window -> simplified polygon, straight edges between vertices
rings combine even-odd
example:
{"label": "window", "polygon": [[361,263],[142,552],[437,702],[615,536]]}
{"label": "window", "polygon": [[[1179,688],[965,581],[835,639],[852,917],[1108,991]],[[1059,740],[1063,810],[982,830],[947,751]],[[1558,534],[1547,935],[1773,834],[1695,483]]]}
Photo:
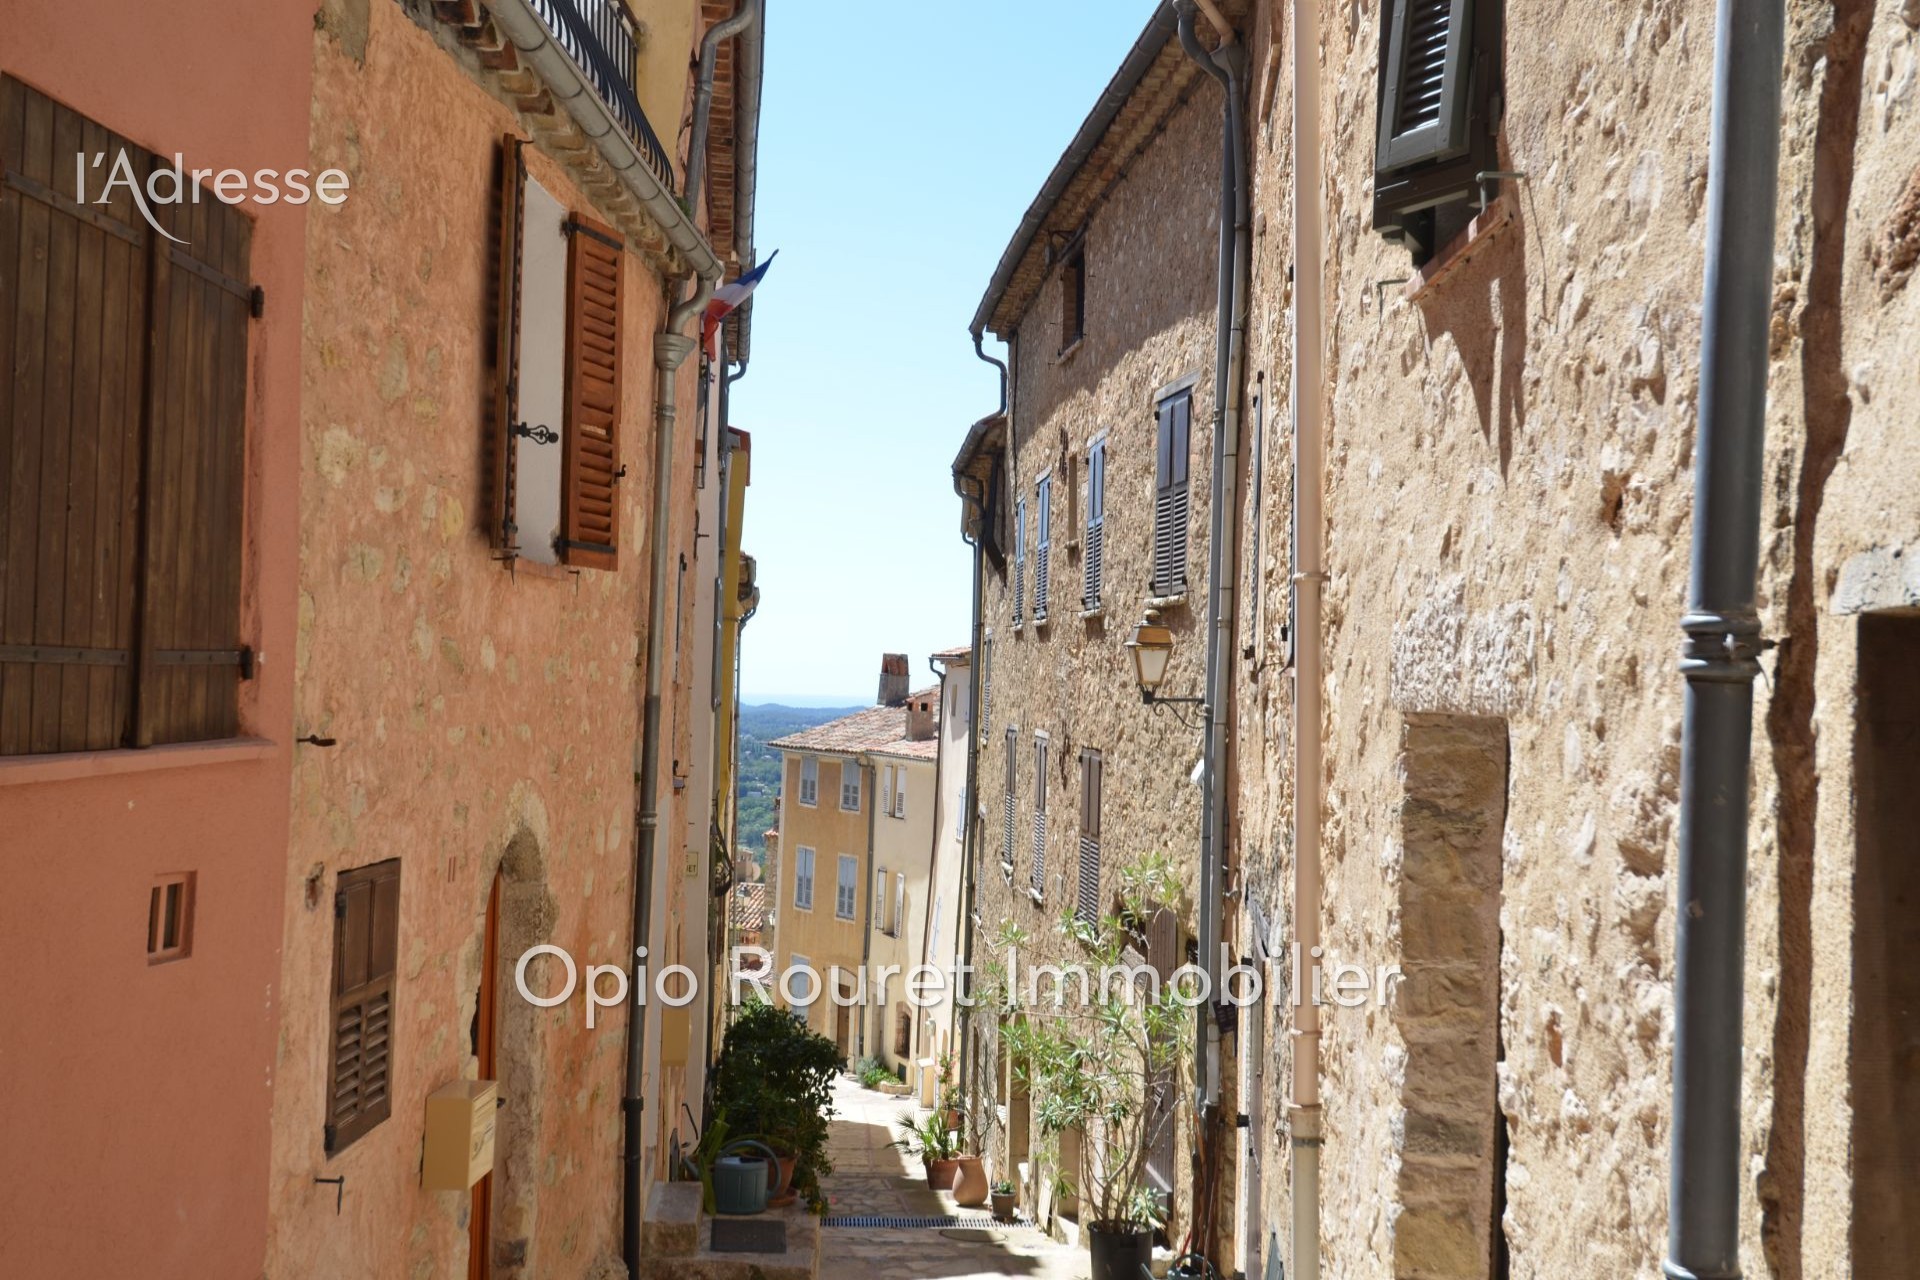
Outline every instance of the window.
{"label": "window", "polygon": [[861,808],[861,786],[862,782],[860,766],[854,760],[843,760],[840,766],[840,808],[844,811],[859,812]]}
{"label": "window", "polygon": [[[250,324],[256,298],[250,282],[250,218],[205,191],[195,200],[151,207],[163,233],[156,235],[124,189],[104,191],[106,166],[123,156],[137,174],[172,171],[167,163],[10,77],[0,77],[0,167],[12,226],[0,244],[0,315],[21,317],[0,331],[0,441],[0,492],[11,493],[11,519],[0,531],[0,569],[12,607],[0,645],[0,757],[227,739],[240,733],[239,684],[253,669],[241,632]],[[108,158],[72,197],[80,141]]]}
{"label": "window", "polygon": [[1090,611],[1101,607],[1104,518],[1104,485],[1107,441],[1102,437],[1089,444],[1087,466],[1087,520],[1084,538],[1083,569],[1084,573],[1082,607]]}
{"label": "window", "polygon": [[1044,734],[1036,734],[1034,747],[1035,789],[1035,805],[1032,829],[1031,890],[1037,896],[1043,895],[1045,886],[1045,852],[1047,828],[1047,769],[1049,742]]}
{"label": "window", "polygon": [[886,893],[888,885],[888,878],[886,868],[882,867],[875,872],[874,903],[874,925],[880,932],[890,934],[894,932],[886,912]]}
{"label": "window", "polygon": [[819,761],[817,757],[807,756],[802,758],[800,771],[799,804],[812,808],[818,804]]}
{"label": "window", "polygon": [[1101,867],[1100,826],[1103,759],[1100,751],[1085,749],[1080,754],[1080,834],[1078,880],[1075,908],[1076,917],[1086,924],[1097,924],[1100,918],[1100,875]]}
{"label": "window", "polygon": [[1377,93],[1374,228],[1408,245],[1419,266],[1477,210],[1482,195],[1475,174],[1498,168],[1495,137],[1502,22],[1499,0],[1387,0],[1381,25]]}
{"label": "window", "polygon": [[608,570],[617,568],[619,441],[622,372],[620,311],[625,245],[613,228],[568,212],[563,204],[526,175],[519,140],[509,138],[503,152],[500,318],[496,331],[496,381],[488,499],[493,540],[507,558]]}
{"label": "window", "polygon": [[1024,603],[1026,548],[1026,500],[1023,496],[1016,502],[1014,574],[1012,612],[1012,621],[1016,628],[1022,624]]}
{"label": "window", "polygon": [[191,952],[191,932],[193,905],[194,872],[159,875],[151,887],[147,940],[147,955],[150,965],[187,958]]}
{"label": "window", "polygon": [[1036,623],[1045,621],[1048,614],[1049,591],[1051,487],[1051,475],[1042,475],[1036,485],[1036,517],[1037,525],[1033,617]]}
{"label": "window", "polygon": [[[792,990],[802,995],[811,995],[816,991],[812,981],[799,975],[811,967],[810,959],[801,953],[789,953],[789,970],[795,972],[796,976],[792,984]],[[809,1024],[813,999],[793,1000],[790,1007],[797,1018],[804,1024]],[[780,985],[775,988],[784,992],[784,974],[774,976]]]}
{"label": "window", "polygon": [[837,864],[836,899],[836,917],[843,920],[856,919],[858,859],[852,855],[840,854]]}
{"label": "window", "polygon": [[1016,763],[1018,751],[1018,737],[1016,728],[1011,726],[1006,730],[1004,758],[1004,827],[1001,860],[1010,877],[1015,858],[1016,813]]}
{"label": "window", "polygon": [[1063,353],[1081,341],[1085,332],[1086,304],[1085,296],[1086,276],[1084,241],[1080,241],[1068,250],[1063,257],[1060,270],[1061,292],[1061,339],[1059,351]]}
{"label": "window", "polygon": [[895,768],[891,765],[886,765],[882,771],[881,812],[890,814],[892,810],[894,790]]}
{"label": "window", "polygon": [[797,909],[810,911],[813,907],[814,895],[815,850],[808,847],[799,847],[796,856],[796,871],[794,904]]}
{"label": "window", "polygon": [[1182,594],[1186,588],[1189,494],[1189,464],[1192,397],[1190,388],[1174,392],[1159,402],[1156,455],[1156,489],[1151,592],[1162,597]]}
{"label": "window", "polygon": [[903,872],[896,872],[893,914],[895,934],[901,933],[906,926],[907,910],[906,878]]}
{"label": "window", "polygon": [[330,1072],[325,1130],[325,1150],[330,1156],[346,1148],[389,1116],[400,888],[400,860],[392,859],[339,874],[337,882],[334,915]]}

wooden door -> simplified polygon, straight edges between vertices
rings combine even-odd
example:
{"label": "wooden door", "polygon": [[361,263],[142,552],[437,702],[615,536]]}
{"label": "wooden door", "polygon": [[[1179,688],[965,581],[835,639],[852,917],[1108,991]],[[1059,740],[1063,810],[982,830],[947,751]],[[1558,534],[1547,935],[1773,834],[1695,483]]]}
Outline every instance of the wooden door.
{"label": "wooden door", "polygon": [[[501,875],[497,872],[492,882],[485,920],[483,954],[476,1012],[476,1049],[479,1079],[498,1080],[497,1064],[498,990]],[[488,1172],[473,1186],[469,1228],[469,1280],[491,1280],[492,1237],[491,1222],[493,1174]],[[496,1167],[504,1156],[496,1146]]]}

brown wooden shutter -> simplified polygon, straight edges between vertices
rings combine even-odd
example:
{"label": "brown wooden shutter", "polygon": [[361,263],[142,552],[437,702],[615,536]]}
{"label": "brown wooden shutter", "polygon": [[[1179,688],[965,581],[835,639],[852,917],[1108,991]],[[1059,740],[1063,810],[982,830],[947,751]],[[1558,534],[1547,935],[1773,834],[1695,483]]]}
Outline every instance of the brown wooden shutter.
{"label": "brown wooden shutter", "polygon": [[74,155],[125,150],[139,180],[145,182],[150,155],[11,78],[0,79],[0,383],[0,756],[123,746],[130,722],[140,412],[149,232],[123,186],[105,203],[78,204]]}
{"label": "brown wooden shutter", "polygon": [[1081,754],[1080,840],[1076,912],[1080,919],[1090,924],[1097,923],[1100,917],[1100,871],[1101,867],[1100,828],[1102,773],[1103,764],[1100,752],[1086,748]]}
{"label": "brown wooden shutter", "polygon": [[325,1141],[328,1155],[342,1150],[390,1115],[393,1022],[400,891],[400,860],[394,859],[340,874],[336,894],[330,1066]]}
{"label": "brown wooden shutter", "polygon": [[567,222],[570,237],[566,367],[566,412],[563,450],[562,559],[571,566],[610,569],[616,568],[619,509],[616,486],[619,476],[618,438],[621,404],[621,351],[619,319],[624,242],[610,228],[576,215]]}
{"label": "brown wooden shutter", "polygon": [[200,201],[153,207],[162,227],[185,244],[160,240],[154,245],[148,419],[135,745],[229,738],[239,731],[237,665],[244,660],[239,638],[248,330],[253,308],[249,275],[251,220],[204,190]]}
{"label": "brown wooden shutter", "polygon": [[486,432],[487,506],[485,525],[491,544],[509,559],[518,551],[515,519],[515,454],[512,429],[519,412],[517,371],[520,331],[520,229],[525,172],[520,139],[507,134],[501,146],[494,273],[495,307],[494,362],[494,399]]}

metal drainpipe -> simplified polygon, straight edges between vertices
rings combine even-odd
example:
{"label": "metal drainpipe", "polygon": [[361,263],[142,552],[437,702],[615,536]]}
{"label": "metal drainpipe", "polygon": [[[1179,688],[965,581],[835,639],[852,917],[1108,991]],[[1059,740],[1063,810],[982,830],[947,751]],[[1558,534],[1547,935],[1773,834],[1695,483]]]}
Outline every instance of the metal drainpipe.
{"label": "metal drainpipe", "polygon": [[[1215,412],[1209,546],[1203,817],[1198,925],[1201,960],[1218,995],[1222,869],[1226,822],[1226,755],[1232,672],[1229,658],[1237,572],[1237,465],[1242,366],[1244,361],[1243,274],[1250,255],[1248,205],[1243,179],[1245,158],[1241,122],[1242,76],[1246,56],[1237,39],[1229,39],[1211,53],[1199,44],[1195,29],[1196,7],[1192,0],[1176,0],[1180,39],[1188,55],[1221,82],[1224,94],[1216,323]],[[1202,1118],[1219,1100],[1219,1026],[1210,1003],[1197,1010],[1196,1061],[1196,1112]]]}
{"label": "metal drainpipe", "polygon": [[755,0],[743,0],[732,15],[709,28],[702,39],[693,115],[691,142],[686,171],[686,207],[690,217],[698,215],[705,172],[705,159],[711,120],[711,108],[719,45],[743,31],[754,21],[757,6]]}
{"label": "metal drainpipe", "polygon": [[[676,411],[674,382],[676,372],[696,343],[684,330],[707,307],[718,275],[717,262],[711,272],[700,272],[692,296],[672,310],[662,331],[654,336],[655,389],[655,434],[645,689],[639,792],[638,845],[631,938],[636,951],[651,939],[652,881],[657,839],[660,746],[667,623],[667,587],[672,506],[671,484]],[[646,1005],[630,1009],[623,1099],[623,1259],[631,1280],[639,1280],[641,1225],[645,1210],[643,1177]],[[645,964],[635,954],[633,978],[637,991]]]}
{"label": "metal drainpipe", "polygon": [[1663,1270],[1674,1280],[1732,1280],[1738,1276],[1745,897],[1753,684],[1761,648],[1756,596],[1780,119],[1784,5],[1779,1],[1720,0],[1717,6],[1691,577],[1681,669],[1686,682],[1682,746],[1675,991],[1675,1027],[1668,1253]]}
{"label": "metal drainpipe", "polygon": [[[855,990],[870,1003],[870,993],[865,990],[866,975],[869,971],[873,917],[873,885],[875,866],[875,844],[877,813],[877,765],[871,756],[863,753],[856,758],[864,774],[862,801],[868,813],[867,856],[862,878],[865,883],[862,891],[866,905],[863,914],[861,971]],[[867,1010],[862,1009],[862,1016],[857,1019],[856,1047],[857,1059],[866,1057]]]}
{"label": "metal drainpipe", "polygon": [[[1296,988],[1319,943],[1321,910],[1322,646],[1324,430],[1323,232],[1319,58],[1321,18],[1318,0],[1294,0],[1292,35],[1293,313],[1294,542],[1293,727],[1293,951]],[[1292,1280],[1317,1280],[1320,1268],[1319,1170],[1322,1139],[1320,1092],[1320,1022],[1310,977],[1305,992],[1293,990],[1288,1110]]]}

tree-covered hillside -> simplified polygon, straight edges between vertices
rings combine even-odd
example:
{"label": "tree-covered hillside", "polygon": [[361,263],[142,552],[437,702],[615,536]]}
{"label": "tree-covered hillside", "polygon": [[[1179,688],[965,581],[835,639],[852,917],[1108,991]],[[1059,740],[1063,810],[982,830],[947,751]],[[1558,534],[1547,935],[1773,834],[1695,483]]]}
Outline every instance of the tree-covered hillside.
{"label": "tree-covered hillside", "polygon": [[761,834],[774,825],[774,803],[780,787],[780,752],[765,746],[768,741],[857,712],[863,708],[798,708],[774,704],[742,705],[739,726],[738,819],[734,849],[759,861],[765,853]]}

